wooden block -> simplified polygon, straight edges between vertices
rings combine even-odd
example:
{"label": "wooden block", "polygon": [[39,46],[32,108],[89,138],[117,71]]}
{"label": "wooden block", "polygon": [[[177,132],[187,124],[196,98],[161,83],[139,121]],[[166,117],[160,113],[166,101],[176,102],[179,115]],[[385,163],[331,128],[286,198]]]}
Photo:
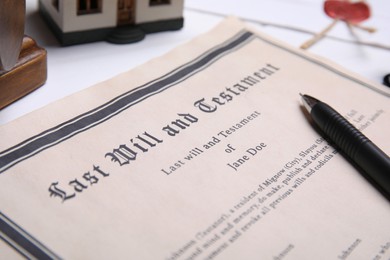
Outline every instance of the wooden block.
{"label": "wooden block", "polygon": [[0,70],[0,109],[19,99],[44,84],[47,78],[47,55],[46,50],[38,46],[32,38],[25,36],[23,42],[19,58],[15,66],[10,71]]}

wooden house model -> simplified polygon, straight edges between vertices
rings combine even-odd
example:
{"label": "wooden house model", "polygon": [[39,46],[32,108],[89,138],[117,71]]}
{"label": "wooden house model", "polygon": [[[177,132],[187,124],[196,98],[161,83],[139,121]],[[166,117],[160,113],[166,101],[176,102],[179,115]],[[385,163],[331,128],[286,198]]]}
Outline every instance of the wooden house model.
{"label": "wooden house model", "polygon": [[70,45],[98,41],[105,40],[115,43],[126,43],[135,42],[143,39],[146,33],[150,33],[169,30],[177,30],[183,27],[183,14],[184,0],[39,0],[39,8],[42,15],[62,45]]}

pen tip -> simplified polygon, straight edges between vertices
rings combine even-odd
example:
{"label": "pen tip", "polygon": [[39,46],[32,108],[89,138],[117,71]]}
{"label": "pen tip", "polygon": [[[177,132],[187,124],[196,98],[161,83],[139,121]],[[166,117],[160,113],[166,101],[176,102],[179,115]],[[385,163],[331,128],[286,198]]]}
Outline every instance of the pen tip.
{"label": "pen tip", "polygon": [[318,100],[308,95],[304,94],[301,94],[300,92],[301,99],[302,97],[302,102],[307,111],[310,113],[312,108],[319,102]]}

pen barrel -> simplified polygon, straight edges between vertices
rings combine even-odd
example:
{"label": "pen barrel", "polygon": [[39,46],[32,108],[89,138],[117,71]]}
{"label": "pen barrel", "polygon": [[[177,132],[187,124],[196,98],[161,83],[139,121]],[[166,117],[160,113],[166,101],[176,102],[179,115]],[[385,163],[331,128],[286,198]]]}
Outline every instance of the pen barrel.
{"label": "pen barrel", "polygon": [[379,148],[373,143],[356,128],[337,112],[326,104],[321,102],[314,106],[311,112],[312,118],[326,135],[348,156],[359,166],[366,172],[369,177],[389,195],[390,195],[390,158]]}

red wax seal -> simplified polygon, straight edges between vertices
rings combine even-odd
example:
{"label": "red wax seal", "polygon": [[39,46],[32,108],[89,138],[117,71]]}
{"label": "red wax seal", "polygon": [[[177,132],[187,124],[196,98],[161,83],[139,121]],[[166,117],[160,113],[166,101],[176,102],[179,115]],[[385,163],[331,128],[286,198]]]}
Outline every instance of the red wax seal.
{"label": "red wax seal", "polygon": [[324,10],[326,14],[332,18],[341,20],[355,24],[362,22],[370,17],[370,9],[367,3],[361,1],[359,2],[353,2],[346,0],[326,0],[324,4]]}

